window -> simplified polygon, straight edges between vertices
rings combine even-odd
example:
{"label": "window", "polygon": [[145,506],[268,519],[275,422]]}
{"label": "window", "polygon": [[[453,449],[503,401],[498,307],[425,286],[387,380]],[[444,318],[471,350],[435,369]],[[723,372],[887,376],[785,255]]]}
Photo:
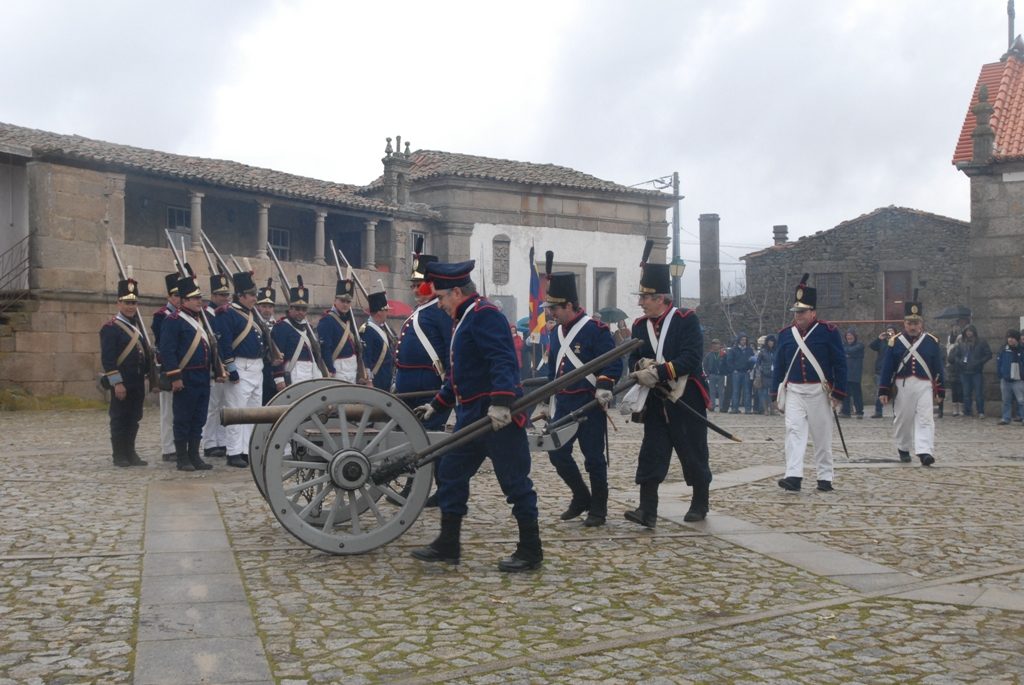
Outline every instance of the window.
{"label": "window", "polygon": [[499,234],[493,238],[492,245],[492,277],[494,285],[506,285],[509,281],[510,257],[510,239],[507,235]]}
{"label": "window", "polygon": [[172,229],[191,228],[191,220],[190,209],[182,207],[178,207],[168,206],[167,211],[167,228]]}
{"label": "window", "polygon": [[425,232],[413,230],[415,231],[411,231],[411,245],[414,251],[417,242],[422,241],[423,248],[422,249],[422,254],[431,254],[429,245],[428,245]]}
{"label": "window", "polygon": [[812,285],[817,291],[817,307],[841,307],[843,303],[842,286],[842,281],[843,275],[840,273],[820,273],[815,275]]}
{"label": "window", "polygon": [[279,260],[286,261],[291,261],[290,244],[290,231],[287,229],[269,227],[268,234],[268,240]]}
{"label": "window", "polygon": [[596,312],[603,308],[612,307],[617,307],[616,290],[616,273],[614,269],[600,269],[594,268],[594,301],[593,311]]}

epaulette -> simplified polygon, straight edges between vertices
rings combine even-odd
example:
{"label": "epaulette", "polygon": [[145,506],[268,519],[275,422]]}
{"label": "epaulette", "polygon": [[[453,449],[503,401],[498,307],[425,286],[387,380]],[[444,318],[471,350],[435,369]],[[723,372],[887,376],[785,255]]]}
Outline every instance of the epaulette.
{"label": "epaulette", "polygon": [[676,314],[683,318],[684,318],[694,313],[694,310],[686,308],[676,308]]}
{"label": "epaulette", "polygon": [[824,324],[826,330],[831,331],[839,331],[838,326],[830,322],[824,321],[819,320],[819,323]]}
{"label": "epaulette", "polygon": [[360,326],[358,330],[361,335],[366,333],[367,327],[367,323],[366,325],[365,323]]}
{"label": "epaulette", "polygon": [[924,333],[929,337],[930,337],[937,343],[939,343],[939,339],[934,335],[931,333]]}
{"label": "epaulette", "polygon": [[497,311],[499,311],[497,307],[491,302],[483,298],[479,298],[474,304],[474,309],[477,311],[481,311],[485,309],[491,309]]}
{"label": "epaulette", "polygon": [[115,324],[116,317],[112,317],[111,319],[107,321],[104,325],[104,327],[116,325]]}
{"label": "epaulette", "polygon": [[783,333],[791,328],[793,328],[795,324],[790,324],[777,331],[776,335],[777,337],[782,335]]}
{"label": "epaulette", "polygon": [[167,318],[170,319],[175,319],[179,318],[179,314],[180,310],[176,310],[178,311],[172,312],[167,314]]}
{"label": "epaulette", "polygon": [[594,321],[594,322],[598,327],[600,329],[607,329],[611,330],[608,324],[602,321]]}

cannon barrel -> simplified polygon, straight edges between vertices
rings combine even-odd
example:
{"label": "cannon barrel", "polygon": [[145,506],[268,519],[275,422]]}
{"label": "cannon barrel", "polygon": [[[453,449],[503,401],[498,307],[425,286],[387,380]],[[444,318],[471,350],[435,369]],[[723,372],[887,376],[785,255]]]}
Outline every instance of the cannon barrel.
{"label": "cannon barrel", "polygon": [[[268,405],[254,408],[221,408],[221,425],[257,424],[273,424],[289,409],[290,405]],[[403,401],[412,399],[431,398],[436,395],[436,391],[416,391],[395,395]],[[350,408],[348,412],[348,419],[354,418],[358,420],[361,414]],[[379,420],[384,417],[379,412],[371,415],[371,420]]]}

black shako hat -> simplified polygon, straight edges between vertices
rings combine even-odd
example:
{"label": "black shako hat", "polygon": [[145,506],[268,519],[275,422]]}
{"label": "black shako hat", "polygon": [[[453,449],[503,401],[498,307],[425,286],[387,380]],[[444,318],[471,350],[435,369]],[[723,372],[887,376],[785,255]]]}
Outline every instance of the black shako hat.
{"label": "black shako hat", "polygon": [[256,294],[257,287],[254,280],[251,272],[245,271],[232,274],[232,278],[235,294]]}
{"label": "black shako hat", "polygon": [[641,275],[639,289],[637,294],[641,295],[654,294],[671,294],[671,281],[669,265],[665,264],[651,264],[647,262],[653,248],[654,240],[647,240],[644,249],[640,265],[641,269]]}
{"label": "black shako hat", "polygon": [[138,298],[138,284],[133,278],[129,277],[118,281],[117,292],[117,300],[125,302],[137,302]]}
{"label": "black shako hat", "polygon": [[913,301],[904,301],[904,319],[921,319],[923,316],[923,307],[918,298],[918,290],[915,288],[913,295]]}
{"label": "black shako hat", "polygon": [[794,304],[790,308],[790,312],[796,312],[816,309],[816,289],[806,285],[810,274],[805,273],[802,277],[800,283],[796,286]]}
{"label": "black shako hat", "polygon": [[369,313],[375,313],[389,309],[388,305],[386,292],[379,292],[369,293],[367,297]]}
{"label": "black shako hat", "polygon": [[355,285],[353,279],[339,279],[336,283],[335,298],[346,298],[351,300],[353,298]]}
{"label": "black shako hat", "polygon": [[437,256],[422,254],[414,257],[410,279],[415,282],[421,281],[425,279],[425,270],[427,264],[439,261]]}
{"label": "black shako hat", "polygon": [[275,304],[276,295],[273,287],[272,286],[272,278],[268,278],[266,287],[259,289],[257,293],[257,304]]}
{"label": "black shako hat", "polygon": [[574,273],[570,272],[557,272],[549,275],[543,306],[548,307],[555,305],[562,305],[579,302],[576,284],[576,277]]}
{"label": "black shako hat", "polygon": [[475,259],[458,263],[450,263],[432,262],[427,264],[424,274],[426,280],[433,283],[436,289],[441,290],[465,286],[471,281],[470,275],[475,266]]}
{"label": "black shako hat", "polygon": [[202,295],[201,291],[194,278],[195,277],[180,277],[177,282],[177,293],[182,299],[200,296]]}
{"label": "black shako hat", "polygon": [[305,286],[301,275],[296,276],[297,286],[289,289],[289,300],[288,302],[290,306],[309,306],[309,290]]}
{"label": "black shako hat", "polygon": [[211,294],[231,294],[231,285],[227,276],[223,274],[214,274],[210,276],[210,284]]}
{"label": "black shako hat", "polygon": [[179,274],[176,272],[165,275],[165,285],[168,295],[177,295],[178,289]]}

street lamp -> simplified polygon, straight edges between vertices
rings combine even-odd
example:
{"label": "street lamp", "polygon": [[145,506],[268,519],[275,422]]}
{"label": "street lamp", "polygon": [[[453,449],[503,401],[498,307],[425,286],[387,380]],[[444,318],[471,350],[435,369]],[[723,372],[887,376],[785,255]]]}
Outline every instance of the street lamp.
{"label": "street lamp", "polygon": [[686,264],[682,257],[676,255],[670,263],[670,272],[672,279],[680,279],[684,273],[686,268]]}
{"label": "street lamp", "polygon": [[674,172],[670,175],[636,184],[630,187],[650,184],[659,190],[672,189],[674,201],[672,229],[673,258],[670,264],[670,271],[672,278],[672,290],[673,300],[678,304],[681,298],[681,285],[680,278],[685,268],[685,264],[680,256],[680,219],[679,215],[680,201],[683,197],[680,192],[679,172]]}

